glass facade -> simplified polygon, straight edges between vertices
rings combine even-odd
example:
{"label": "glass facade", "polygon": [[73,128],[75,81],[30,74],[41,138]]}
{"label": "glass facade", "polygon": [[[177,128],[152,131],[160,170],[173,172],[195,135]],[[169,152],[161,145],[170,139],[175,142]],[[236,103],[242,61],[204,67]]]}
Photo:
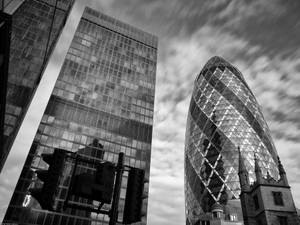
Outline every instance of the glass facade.
{"label": "glass facade", "polygon": [[[81,154],[91,159],[97,160],[102,159],[116,163],[120,152],[125,154],[125,165],[145,170],[146,180],[149,180],[153,115],[157,53],[157,38],[152,35],[92,9],[86,8],[74,36],[45,112],[43,116],[22,173],[3,222],[17,223],[25,220],[30,224],[52,224],[56,225],[75,224],[108,224],[109,219],[107,215],[68,210],[59,213],[42,210],[37,203],[28,193],[28,188],[33,179],[30,171],[45,167],[45,163],[39,158],[42,153],[53,152],[54,148],[60,148]],[[59,193],[55,203],[59,206],[66,198],[66,191],[72,165],[71,163],[59,187]],[[126,171],[123,175],[119,206],[118,221],[122,221],[128,173]],[[139,224],[146,224],[147,206],[147,197],[143,202],[142,207],[143,221]],[[75,201],[85,206],[93,203],[80,198]],[[148,195],[149,184],[145,182],[144,195]],[[86,170],[93,170],[93,168],[86,165],[80,165]],[[110,208],[109,204],[105,204],[103,209]],[[30,216],[17,216],[23,214],[30,214]],[[102,144],[105,152],[101,151]]]}
{"label": "glass facade", "polygon": [[13,142],[21,124],[34,93],[38,85],[46,65],[64,25],[71,8],[74,2],[73,0],[26,0],[15,11],[12,16],[12,22],[8,77],[5,114],[4,130],[3,134],[4,138],[4,142],[1,147],[0,164],[0,172],[2,169]]}
{"label": "glass facade", "polygon": [[212,205],[217,202],[225,206],[228,200],[239,198],[240,188],[238,173],[238,148],[240,148],[242,155],[246,159],[245,163],[251,181],[255,181],[254,164],[254,152],[260,160],[263,174],[266,175],[268,173],[276,179],[280,178],[279,177],[277,166],[277,153],[270,135],[269,129],[265,121],[258,104],[253,94],[246,83],[241,73],[237,69],[220,57],[214,57],[209,60],[195,80],[193,93],[189,108],[186,132],[185,153],[185,184],[186,210],[187,224],[194,224],[196,217],[202,213],[210,212]]}

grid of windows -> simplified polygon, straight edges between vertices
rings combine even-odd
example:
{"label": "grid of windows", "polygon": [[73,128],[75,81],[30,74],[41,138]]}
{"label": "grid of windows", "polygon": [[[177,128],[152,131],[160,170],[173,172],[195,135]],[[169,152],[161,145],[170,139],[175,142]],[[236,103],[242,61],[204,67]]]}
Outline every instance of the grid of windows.
{"label": "grid of windows", "polygon": [[[75,152],[80,150],[81,154],[94,159],[102,158],[96,154],[100,149],[91,145],[96,138],[104,147],[103,159],[116,163],[120,152],[125,152],[125,165],[145,170],[146,179],[149,180],[154,100],[157,47],[157,38],[153,43],[153,36],[139,31],[137,35],[131,35],[103,22],[99,22],[97,15],[104,15],[86,7],[75,34],[49,102],[35,137],[35,147],[28,159],[28,168],[35,169],[42,168],[46,165],[40,158],[41,153],[53,152],[53,148],[60,148]],[[30,207],[31,211],[43,215],[44,220],[53,221],[48,224],[79,224],[76,220],[85,220],[89,224],[108,224],[109,216],[92,213],[84,216],[81,212],[66,211],[63,215],[42,211],[37,206]],[[21,176],[19,194],[21,201],[17,203],[12,200],[10,207],[19,210],[22,201],[22,205],[27,197],[25,181],[30,182],[31,178],[26,179]],[[121,198],[119,204],[119,221],[122,221],[128,173],[124,173],[121,192]],[[72,164],[71,162],[66,173],[66,183],[61,184],[57,202],[58,206],[65,199],[67,185]],[[147,199],[144,199],[142,209],[143,214],[147,215]],[[149,186],[146,182],[144,189],[145,194],[147,197]],[[81,164],[83,171],[94,169]],[[81,200],[80,204],[91,204],[91,202]],[[146,224],[146,216],[144,216],[142,224]],[[37,222],[33,224],[47,224],[44,222]],[[145,37],[150,41],[143,42]],[[7,219],[7,223],[15,220]],[[109,204],[103,206],[109,209]],[[17,188],[14,196],[18,195]],[[117,20],[113,19],[113,23],[117,23]]]}
{"label": "grid of windows", "polygon": [[[12,16],[12,27],[10,51],[9,64],[6,105],[4,132],[4,152],[0,160],[0,170],[1,170],[8,154],[11,146],[20,126],[34,92],[38,84],[47,61],[56,43],[56,41],[64,25],[66,19],[74,2],[73,0],[59,1],[55,10],[55,0],[50,1],[32,0],[25,0]],[[50,40],[46,51],[47,44],[50,30],[51,30]],[[54,19],[52,31],[50,28],[54,17]]]}
{"label": "grid of windows", "polygon": [[195,84],[190,105],[186,132],[185,155],[185,160],[186,212],[191,211],[195,204],[189,205],[190,202],[198,201],[201,206],[201,210],[205,212],[210,210],[210,207],[216,202],[226,204],[227,200],[232,199],[239,198],[240,191],[240,187],[238,175],[238,147],[240,147],[243,157],[247,159],[245,163],[249,172],[250,180],[254,181],[255,177],[254,170],[254,153],[257,154],[262,165],[264,176],[269,172],[276,180],[279,176],[276,164],[276,151],[274,145],[270,136],[270,132],[255,98],[245,81],[241,73],[235,68],[220,57],[213,57],[206,64],[197,78]]}

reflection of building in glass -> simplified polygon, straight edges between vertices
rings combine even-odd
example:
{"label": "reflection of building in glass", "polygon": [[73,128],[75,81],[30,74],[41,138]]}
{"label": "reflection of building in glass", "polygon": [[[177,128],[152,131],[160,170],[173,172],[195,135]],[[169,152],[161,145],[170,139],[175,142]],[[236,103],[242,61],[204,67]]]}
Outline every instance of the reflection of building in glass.
{"label": "reflection of building in glass", "polygon": [[[36,148],[28,157],[26,172],[30,169],[43,168],[44,163],[40,158],[41,153],[50,152],[57,147],[81,154],[92,159],[97,159],[101,158],[116,163],[120,152],[125,152],[125,165],[143,169],[146,173],[146,180],[149,178],[154,100],[155,77],[157,50],[157,38],[152,35],[99,12],[86,7],[74,37],[35,138]],[[30,210],[34,218],[39,218],[31,224],[79,224],[83,221],[94,224],[107,224],[108,216],[92,213],[89,219],[86,215],[80,215],[74,212],[55,213],[41,210],[37,207],[31,207]],[[21,205],[27,193],[25,182],[31,182],[25,177],[21,176],[8,210],[5,217],[5,222],[18,223],[20,219],[12,216],[29,209]],[[123,219],[124,200],[126,192],[127,177],[128,173],[124,173],[121,192],[121,198],[119,204],[119,222]],[[64,183],[60,186],[59,197],[56,204],[61,204],[66,197],[66,191],[69,173],[65,172]],[[142,224],[146,223],[147,205],[147,198],[143,202],[142,211],[144,215]],[[144,192],[147,197],[149,185],[146,182]],[[95,138],[104,146],[104,155],[101,149],[101,145],[97,144]]]}
{"label": "reflection of building in glass", "polygon": [[[18,131],[31,100],[40,80],[45,67],[65,23],[67,17],[74,2],[73,0],[59,1],[54,0],[50,1],[46,0],[35,0],[15,1],[3,1],[4,8],[18,7],[12,14],[12,24],[9,63],[6,100],[4,131],[2,135],[4,135],[3,143],[1,143],[0,162],[0,171],[1,171],[15,137]],[[4,114],[4,106],[0,111]]]}
{"label": "reflection of building in glass", "polygon": [[211,211],[215,202],[225,206],[239,197],[240,191],[240,187],[238,175],[238,147],[240,147],[242,153],[246,160],[245,164],[248,171],[251,181],[255,180],[254,167],[254,151],[260,159],[264,175],[268,173],[278,180],[277,155],[269,130],[256,100],[253,94],[246,83],[241,73],[234,67],[220,57],[213,57],[206,64],[196,79],[189,110],[186,133],[185,154],[185,178],[186,210],[187,224],[194,224],[199,216]]}

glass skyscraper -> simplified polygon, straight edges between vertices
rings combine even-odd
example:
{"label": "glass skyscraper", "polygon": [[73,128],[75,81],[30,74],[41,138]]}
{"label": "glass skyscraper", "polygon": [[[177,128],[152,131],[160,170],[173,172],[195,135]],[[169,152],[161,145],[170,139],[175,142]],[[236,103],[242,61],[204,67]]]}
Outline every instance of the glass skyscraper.
{"label": "glass skyscraper", "polygon": [[[32,185],[32,170],[46,167],[40,156],[43,153],[53,152],[54,148],[60,148],[81,154],[92,159],[102,159],[116,163],[120,152],[125,152],[125,165],[145,170],[146,181],[149,177],[153,118],[155,83],[157,54],[157,37],[145,32],[104,14],[87,7],[84,12],[66,57],[45,112],[43,116],[27,159],[5,217],[4,222],[17,223],[22,222],[32,224],[51,224],[55,225],[78,224],[108,224],[109,219],[106,215],[68,210],[61,212],[51,212],[40,209],[36,201],[29,195],[28,187]],[[67,181],[71,174],[66,172],[59,186],[59,192],[55,203],[59,206],[66,199]],[[124,172],[119,205],[119,221],[122,221],[125,199],[127,179],[128,173]],[[147,206],[148,198],[144,198],[142,206],[142,224],[146,224]],[[148,195],[149,184],[147,182],[144,187],[144,196]],[[92,203],[82,199],[78,201],[85,206]],[[104,148],[104,154],[101,148],[102,144]],[[109,209],[109,204],[103,207]]]}
{"label": "glass skyscraper", "polygon": [[7,86],[6,101],[0,100],[6,104],[0,109],[1,116],[4,114],[4,121],[0,122],[2,134],[1,132],[0,167],[0,173],[2,169],[14,140],[40,80],[50,56],[53,50],[75,0],[31,0],[19,1],[11,0],[1,2],[4,12],[10,7],[18,7],[11,15],[12,21],[9,62],[9,68],[7,76],[7,84],[1,84],[1,88]]}
{"label": "glass skyscraper", "polygon": [[276,179],[278,179],[277,158],[277,153],[270,135],[269,129],[265,121],[258,103],[240,71],[220,57],[213,57],[206,64],[196,79],[188,113],[185,148],[185,199],[187,224],[194,224],[199,215],[210,211],[212,207],[216,202],[225,206],[230,199],[239,199],[240,187],[238,173],[238,150],[239,148],[245,160],[245,165],[249,173],[250,180],[255,180],[254,167],[254,152],[260,160],[263,174],[269,174]]}

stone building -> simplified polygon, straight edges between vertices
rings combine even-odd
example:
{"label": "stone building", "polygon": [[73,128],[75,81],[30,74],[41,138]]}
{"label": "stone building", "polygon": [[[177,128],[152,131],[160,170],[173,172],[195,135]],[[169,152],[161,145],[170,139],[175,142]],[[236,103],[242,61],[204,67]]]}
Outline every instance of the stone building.
{"label": "stone building", "polygon": [[263,178],[259,158],[255,156],[255,169],[256,181],[251,185],[249,181],[249,175],[244,163],[241,153],[239,153],[239,175],[241,190],[240,196],[244,220],[244,225],[296,225],[300,224],[290,188],[287,180],[286,173],[278,156],[278,170],[280,175],[280,179],[276,180],[269,175]]}

